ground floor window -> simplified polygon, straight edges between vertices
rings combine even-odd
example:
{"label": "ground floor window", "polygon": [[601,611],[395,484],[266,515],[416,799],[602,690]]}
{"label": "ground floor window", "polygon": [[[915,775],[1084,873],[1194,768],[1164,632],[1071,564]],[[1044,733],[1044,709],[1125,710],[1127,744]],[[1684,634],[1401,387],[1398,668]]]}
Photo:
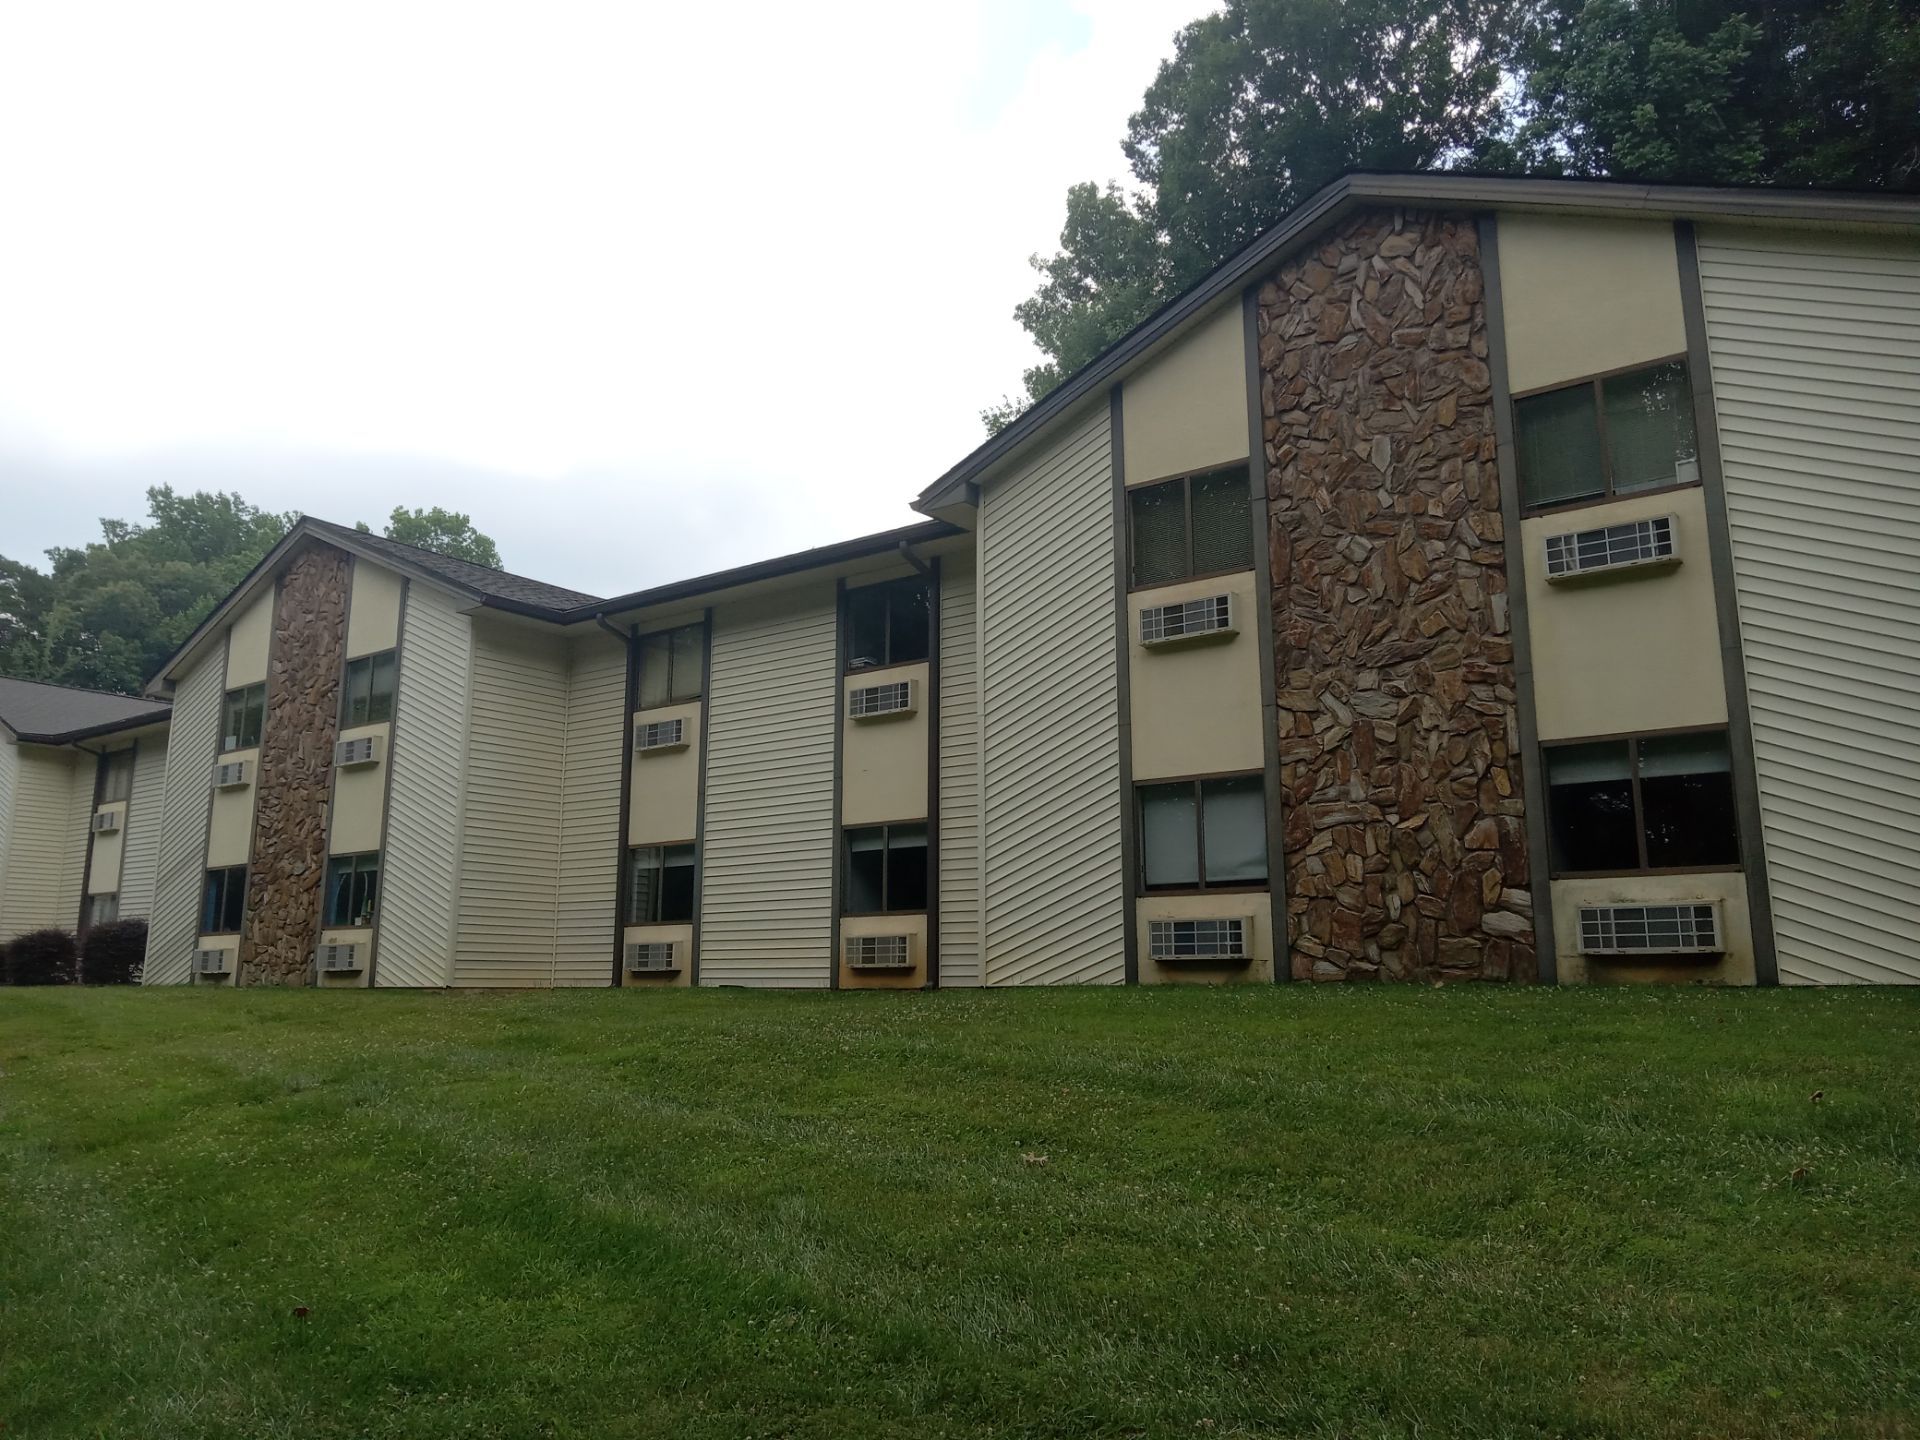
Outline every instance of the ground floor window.
{"label": "ground floor window", "polygon": [[634,846],[628,853],[627,924],[686,923],[694,919],[696,846],[689,844]]}
{"label": "ground floor window", "polygon": [[928,900],[928,832],[924,822],[847,829],[845,835],[844,858],[843,914],[925,912]]}
{"label": "ground floor window", "polygon": [[117,893],[91,895],[88,903],[87,922],[90,926],[115,922],[118,917],[118,900]]}
{"label": "ground floor window", "polygon": [[1555,875],[1570,875],[1730,867],[1740,863],[1728,739],[1724,729],[1619,738],[1544,747],[1552,857]]}
{"label": "ground floor window", "polygon": [[1264,778],[1257,774],[1139,785],[1141,880],[1147,890],[1259,886],[1268,880]]}
{"label": "ground floor window", "polygon": [[244,865],[211,869],[207,873],[204,889],[200,934],[237,934],[241,931],[244,914],[247,869]]}
{"label": "ground floor window", "polygon": [[380,858],[378,851],[363,854],[332,857],[328,864],[325,901],[325,925],[336,928],[371,926],[378,897]]}

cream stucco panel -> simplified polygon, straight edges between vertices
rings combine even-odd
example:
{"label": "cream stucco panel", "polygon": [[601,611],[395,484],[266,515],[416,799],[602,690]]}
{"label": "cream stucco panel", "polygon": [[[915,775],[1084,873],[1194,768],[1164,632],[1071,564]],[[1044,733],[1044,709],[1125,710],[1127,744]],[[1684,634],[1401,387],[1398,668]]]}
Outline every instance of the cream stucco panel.
{"label": "cream stucco panel", "polygon": [[679,843],[693,840],[696,836],[700,771],[701,704],[697,701],[635,711],[632,717],[633,731],[644,725],[680,719],[687,744],[678,748],[633,752],[630,775],[628,844],[633,845]]}
{"label": "cream stucco panel", "polygon": [[342,729],[337,737],[341,742],[370,737],[376,738],[379,760],[374,764],[335,768],[330,814],[329,855],[360,854],[379,850],[382,846],[387,770],[391,753],[391,724],[383,723]]}
{"label": "cream stucco panel", "polygon": [[353,568],[345,654],[350,659],[394,649],[398,642],[401,604],[404,582],[400,576],[362,558],[356,558]]}
{"label": "cream stucco panel", "polygon": [[225,686],[230,691],[267,680],[273,614],[276,598],[276,590],[269,585],[234,619],[229,631]]}
{"label": "cream stucco panel", "polygon": [[319,988],[366,988],[370,985],[373,951],[373,931],[371,927],[322,929],[318,945],[343,944],[354,944],[361,947],[359,954],[360,970],[353,972],[321,972],[316,965],[314,973],[316,983]]}
{"label": "cream stucco panel", "polygon": [[[1274,950],[1269,892],[1263,889],[1257,892],[1227,892],[1168,895],[1142,895],[1137,902],[1138,978],[1142,984],[1213,984],[1243,982],[1272,982],[1274,975]],[[1240,918],[1248,922],[1248,944],[1253,958],[1249,964],[1212,966],[1197,964],[1162,965],[1152,959],[1150,921],[1170,919],[1216,919]]]}
{"label": "cream stucco panel", "polygon": [[1238,304],[1229,304],[1124,384],[1122,412],[1126,481],[1130,486],[1249,458],[1245,344],[1242,313]]}
{"label": "cream stucco panel", "polygon": [[[255,799],[259,775],[260,751],[256,748],[223,752],[216,759],[219,764],[243,762],[248,766],[248,780],[244,786],[213,789],[208,832],[206,868],[218,868],[246,864],[249,858]],[[210,771],[206,781],[211,786],[212,778]]]}
{"label": "cream stucco panel", "polygon": [[89,896],[119,893],[119,889],[129,808],[125,801],[100,805],[94,814],[117,814],[120,818],[120,829],[94,834],[92,838],[92,851],[87,867],[87,892]]}
{"label": "cream stucco panel", "polygon": [[[1735,985],[1754,985],[1756,973],[1745,877],[1743,872],[1645,875],[1602,879],[1568,879],[1551,881],[1553,923],[1558,951],[1558,979],[1565,984],[1691,981]],[[1579,909],[1582,905],[1693,902],[1719,901],[1726,954],[1716,962],[1615,963],[1603,958],[1590,958],[1579,954]]]}
{"label": "cream stucco panel", "polygon": [[636,974],[626,969],[624,947],[621,959],[622,985],[635,988],[664,988],[691,986],[694,957],[693,942],[693,926],[689,923],[665,923],[626,926],[622,933],[622,944],[645,943],[670,943],[676,946],[677,974]]}
{"label": "cream stucco panel", "polygon": [[[884,914],[842,917],[840,925],[842,955],[835,958],[839,968],[840,989],[916,989],[926,984],[928,957],[928,923],[925,914]],[[849,937],[900,934],[908,935],[912,970],[904,972],[860,972],[846,966],[845,943]]]}
{"label": "cream stucco panel", "polygon": [[[1135,781],[1262,769],[1264,765],[1255,577],[1249,572],[1135,592],[1129,596],[1132,771]],[[1229,593],[1238,633],[1226,639],[1206,639],[1174,647],[1144,647],[1139,641],[1141,609],[1176,602]]]}
{"label": "cream stucco panel", "polygon": [[928,702],[929,664],[921,663],[856,672],[843,678],[842,706],[854,689],[906,680],[914,687],[914,713],[857,720],[845,717],[842,730],[842,822],[846,827],[926,817],[928,804]]}

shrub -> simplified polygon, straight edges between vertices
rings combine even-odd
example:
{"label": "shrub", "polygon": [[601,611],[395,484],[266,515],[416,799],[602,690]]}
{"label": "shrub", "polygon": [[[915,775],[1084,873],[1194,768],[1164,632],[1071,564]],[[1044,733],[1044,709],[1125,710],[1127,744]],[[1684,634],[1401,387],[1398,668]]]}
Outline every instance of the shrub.
{"label": "shrub", "polygon": [[129,919],[95,925],[89,928],[81,942],[79,974],[82,983],[91,985],[132,984],[138,981],[142,969],[148,928],[145,920]]}
{"label": "shrub", "polygon": [[18,936],[5,949],[5,970],[7,983],[14,985],[41,985],[74,983],[76,971],[76,944],[70,932],[56,929],[45,929]]}

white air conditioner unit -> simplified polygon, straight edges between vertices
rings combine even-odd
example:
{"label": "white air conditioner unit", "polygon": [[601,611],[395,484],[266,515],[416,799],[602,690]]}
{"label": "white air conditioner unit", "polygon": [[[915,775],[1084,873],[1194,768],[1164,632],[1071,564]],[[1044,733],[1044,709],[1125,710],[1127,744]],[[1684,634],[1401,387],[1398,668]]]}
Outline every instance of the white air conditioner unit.
{"label": "white air conditioner unit", "polygon": [[1620,904],[1580,906],[1578,951],[1583,955],[1617,958],[1650,958],[1719,955],[1725,950],[1718,902],[1708,901],[1653,904]]}
{"label": "white air conditioner unit", "polygon": [[671,941],[651,941],[647,942],[628,942],[625,946],[625,966],[628,973],[648,975],[669,975],[679,973],[678,944]]}
{"label": "white air conditioner unit", "polygon": [[213,768],[213,784],[215,788],[224,789],[245,787],[250,781],[250,762],[244,761],[217,762]]}
{"label": "white air conditioner unit", "polygon": [[335,766],[341,768],[355,768],[376,764],[380,758],[380,736],[369,735],[336,742],[334,757]]}
{"label": "white air conditioner unit", "polygon": [[1149,920],[1149,955],[1155,962],[1204,964],[1245,963],[1252,959],[1249,944],[1251,920],[1243,916]]}
{"label": "white air conditioner unit", "polygon": [[316,954],[317,967],[321,973],[335,974],[358,973],[363,967],[360,957],[360,945],[354,942],[324,943],[318,947]]}
{"label": "white air conditioner unit", "polygon": [[688,744],[685,718],[664,720],[637,724],[634,729],[633,749],[641,754],[685,749]]}
{"label": "white air conditioner unit", "polygon": [[211,977],[232,975],[233,950],[224,948],[202,948],[195,951],[194,968],[196,974]]}
{"label": "white air conditioner unit", "polygon": [[115,810],[105,810],[95,814],[92,819],[91,829],[95,834],[118,832],[122,827],[122,812]]}
{"label": "white air conditioner unit", "polygon": [[1139,613],[1140,644],[1149,647],[1169,646],[1180,642],[1230,637],[1238,633],[1231,594],[1218,594],[1170,604],[1143,607]]}
{"label": "white air conditioner unit", "polygon": [[844,940],[844,953],[847,966],[857,972],[897,973],[910,971],[913,967],[911,936],[904,934],[848,935]]}
{"label": "white air conditioner unit", "polygon": [[1678,563],[1677,521],[1671,516],[1662,516],[1548,536],[1545,542],[1546,575],[1549,581],[1564,581],[1602,572],[1615,573],[1630,569],[1669,566]]}
{"label": "white air conditioner unit", "polygon": [[854,720],[871,720],[912,715],[917,709],[917,682],[911,679],[854,688],[847,694],[847,716]]}

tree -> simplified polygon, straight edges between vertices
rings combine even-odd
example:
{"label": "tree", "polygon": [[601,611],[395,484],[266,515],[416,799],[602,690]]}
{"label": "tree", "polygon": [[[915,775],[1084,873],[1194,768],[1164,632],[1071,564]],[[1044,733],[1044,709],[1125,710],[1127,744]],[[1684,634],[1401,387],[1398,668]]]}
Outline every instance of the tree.
{"label": "tree", "polygon": [[[445,555],[496,569],[501,568],[501,559],[495,541],[473,527],[470,516],[437,507],[426,509],[395,507],[383,532],[387,538]],[[370,529],[362,522],[357,528]]]}

